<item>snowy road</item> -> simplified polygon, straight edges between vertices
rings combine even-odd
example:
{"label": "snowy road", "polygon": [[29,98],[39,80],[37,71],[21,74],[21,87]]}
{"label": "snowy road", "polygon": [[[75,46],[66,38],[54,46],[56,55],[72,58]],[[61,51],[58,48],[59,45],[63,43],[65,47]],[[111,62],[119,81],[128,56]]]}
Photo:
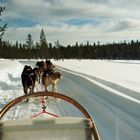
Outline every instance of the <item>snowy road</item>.
{"label": "snowy road", "polygon": [[[137,96],[135,92],[127,93],[126,89],[124,94],[133,97],[129,99],[125,97],[121,96],[103,88],[90,81],[92,80],[97,81],[109,87],[114,88],[114,86],[100,79],[100,80],[90,76],[84,74],[80,76],[71,73],[66,71],[66,69],[61,70],[63,69],[59,68],[61,69],[56,69],[62,73],[63,79],[58,82],[58,92],[69,96],[75,99],[87,109],[95,121],[98,130],[101,138],[101,140],[139,140],[140,136],[140,114],[139,109],[140,111],[140,105],[137,101]],[[33,66],[35,62],[33,61],[21,61],[20,60],[21,64],[15,63],[13,67],[13,73],[8,70],[8,74],[3,73],[4,80],[0,78],[0,88],[1,92],[0,101],[1,99],[0,105],[0,109],[7,103],[13,99],[23,94],[21,83],[20,74],[24,64],[29,64]],[[27,107],[27,104],[23,104],[26,106],[21,106],[15,107],[15,109],[7,115],[7,119],[16,119],[19,113],[23,117],[24,115],[28,117],[34,114],[37,110],[36,106],[33,102],[28,110],[22,111],[22,109]],[[75,114],[75,110],[68,106],[63,109],[64,105],[60,102],[57,107],[61,110],[59,112],[65,116],[69,113],[64,111],[69,110],[71,114]],[[118,86],[115,90],[119,89],[120,92],[125,90]],[[19,69],[16,73],[14,68],[16,65]],[[57,111],[55,108],[51,108],[52,110]],[[56,107],[54,103],[52,107]],[[89,77],[91,80],[87,80]],[[134,97],[136,100],[135,102]],[[14,74],[17,73],[17,75]]]}
{"label": "snowy road", "polygon": [[64,93],[74,98],[75,99],[85,107],[90,113],[94,119],[96,123],[100,135],[102,140],[126,140],[124,139],[131,140],[136,140],[136,138],[140,139],[140,112],[138,111],[140,108],[140,104],[117,95],[102,88],[97,85],[92,83],[85,79],[85,78],[62,71],[63,77],[65,77],[63,79],[59,84],[58,92]]}

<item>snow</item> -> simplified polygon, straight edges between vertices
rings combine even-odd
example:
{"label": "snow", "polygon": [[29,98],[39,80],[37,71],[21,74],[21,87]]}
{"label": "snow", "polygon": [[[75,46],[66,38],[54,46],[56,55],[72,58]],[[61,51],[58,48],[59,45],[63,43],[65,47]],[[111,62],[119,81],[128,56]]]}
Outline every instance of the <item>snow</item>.
{"label": "snow", "polygon": [[[140,104],[140,87],[139,89],[140,81],[140,61],[124,60],[62,60],[56,61],[58,60],[52,60],[52,61],[56,66],[58,68],[61,70],[69,72],[79,76],[83,77],[91,82],[96,84],[108,90],[114,92],[111,94],[114,94],[131,101],[137,104]],[[37,60],[16,60],[4,59],[0,59],[0,109],[1,109],[9,102],[17,97],[18,97],[24,94],[23,93],[20,76],[22,71],[25,64],[29,64],[33,67]],[[37,111],[39,110],[36,108],[41,106],[37,103],[35,104],[31,102],[29,107],[28,108],[26,103],[20,106],[15,106],[13,110],[12,109],[10,113],[7,113],[5,120],[17,119],[23,117],[27,118],[30,116],[34,115],[36,113],[40,113],[38,112],[42,110]],[[132,94],[123,93],[122,90],[118,90],[109,85],[111,83],[115,85],[114,87],[119,86],[135,92],[135,94],[131,93]],[[53,109],[51,107],[47,109],[52,112],[54,111],[59,112],[54,108],[58,105],[56,105],[52,103]],[[105,134],[103,140],[109,138],[109,134]],[[69,107],[68,107],[71,112],[73,113],[77,112]],[[121,124],[117,120],[116,125],[121,126]],[[138,140],[140,135],[139,135],[137,136],[133,136]],[[64,103],[60,104],[59,103],[60,108],[65,105],[62,104]],[[115,140],[120,140],[119,136],[117,136]],[[42,87],[37,87],[36,90],[40,89]],[[128,128],[127,126],[126,131],[128,130],[129,132],[129,126]],[[65,114],[64,110],[63,109],[63,114]],[[120,119],[116,117],[116,120]],[[139,120],[139,118],[136,119]],[[94,79],[99,79],[97,80]],[[135,110],[138,111],[140,110]],[[126,135],[125,138],[127,137]]]}
{"label": "snow", "polygon": [[[130,96],[124,94],[107,86],[104,85],[94,80],[82,75],[83,74],[85,74],[99,78],[109,82],[114,83],[121,86],[126,87],[126,88],[137,92],[140,93],[140,87],[139,89],[140,82],[139,77],[140,79],[140,72],[139,74],[140,68],[140,61],[135,61],[117,60],[113,61],[103,60],[81,60],[83,61],[76,60],[75,59],[73,63],[73,60],[67,60],[63,61],[58,61],[57,64],[58,66],[72,70],[71,72],[70,70],[69,72],[74,74],[79,75],[92,82],[108,90],[109,91],[111,91],[116,94],[134,101],[138,103],[140,103],[140,100],[138,100]],[[68,70],[66,70],[67,72],[69,71]],[[76,73],[75,72],[78,72],[78,74]],[[79,74],[80,73],[82,74]]]}
{"label": "snow", "polygon": [[115,60],[113,61],[112,59],[111,61],[107,60],[70,60],[66,60],[64,61],[58,61],[57,64],[58,65],[65,68],[73,70],[73,71],[82,73],[86,74],[103,79],[107,81],[109,81],[128,88],[135,91],[140,92],[140,87],[139,89],[140,81],[140,61]]}

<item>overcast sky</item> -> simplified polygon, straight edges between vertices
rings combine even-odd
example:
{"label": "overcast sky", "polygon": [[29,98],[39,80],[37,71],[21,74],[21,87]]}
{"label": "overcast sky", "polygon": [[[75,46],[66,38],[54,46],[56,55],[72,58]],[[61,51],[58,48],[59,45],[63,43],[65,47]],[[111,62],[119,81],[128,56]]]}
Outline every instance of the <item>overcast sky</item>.
{"label": "overcast sky", "polygon": [[24,43],[26,42],[27,35],[30,33],[34,42],[39,41],[40,32],[43,27],[48,42],[55,43],[58,39],[61,45],[75,44],[77,42],[82,43],[86,43],[88,40],[91,44],[98,41],[102,43],[111,42],[116,42],[134,40],[140,39],[140,0],[0,0],[0,5],[5,6],[6,10],[2,14],[1,18],[3,22],[8,24],[5,34],[4,38],[13,42],[17,41]]}

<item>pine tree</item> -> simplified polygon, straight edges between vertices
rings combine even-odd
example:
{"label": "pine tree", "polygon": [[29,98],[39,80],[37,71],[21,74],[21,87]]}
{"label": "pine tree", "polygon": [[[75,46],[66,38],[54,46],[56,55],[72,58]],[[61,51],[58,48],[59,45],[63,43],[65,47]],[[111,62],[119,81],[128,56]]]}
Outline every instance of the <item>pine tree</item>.
{"label": "pine tree", "polygon": [[[5,25],[0,25],[0,46],[2,46],[2,38],[4,34],[7,24],[3,24]],[[5,7],[1,7],[0,5],[0,15],[1,17],[1,13],[5,10]],[[2,21],[0,18],[0,23]]]}
{"label": "pine tree", "polygon": [[44,58],[48,59],[50,57],[49,52],[48,45],[45,34],[43,28],[40,33],[40,45],[41,57]]}
{"label": "pine tree", "polygon": [[26,42],[26,49],[33,49],[34,47],[34,46],[31,34],[28,34]]}
{"label": "pine tree", "polygon": [[41,48],[43,46],[48,46],[45,34],[43,28],[40,33],[40,44]]}
{"label": "pine tree", "polygon": [[[0,24],[0,53],[0,57],[3,58],[4,56],[4,50],[5,52],[4,47],[5,49],[4,43],[2,43],[2,38],[4,34],[4,32],[6,28],[7,24],[3,25]],[[1,17],[1,13],[4,11],[5,7],[0,6],[0,15]],[[1,23],[2,20],[0,18],[0,23]]]}

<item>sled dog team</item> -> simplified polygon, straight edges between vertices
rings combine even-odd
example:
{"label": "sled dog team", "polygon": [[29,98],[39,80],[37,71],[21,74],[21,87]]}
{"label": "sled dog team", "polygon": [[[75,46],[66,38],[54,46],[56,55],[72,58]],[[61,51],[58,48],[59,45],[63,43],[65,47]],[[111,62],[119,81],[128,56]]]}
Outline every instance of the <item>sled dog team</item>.
{"label": "sled dog team", "polygon": [[23,86],[23,90],[25,94],[26,95],[30,93],[33,93],[34,91],[35,84],[37,81],[39,84],[41,80],[43,85],[44,86],[46,91],[48,91],[48,86],[51,85],[52,85],[52,92],[56,92],[57,90],[57,83],[62,77],[61,73],[59,72],[55,72],[54,67],[55,69],[55,65],[49,60],[45,60],[45,62],[43,61],[38,61],[35,66],[35,68],[30,67],[32,66],[25,65],[21,75],[22,84]]}

